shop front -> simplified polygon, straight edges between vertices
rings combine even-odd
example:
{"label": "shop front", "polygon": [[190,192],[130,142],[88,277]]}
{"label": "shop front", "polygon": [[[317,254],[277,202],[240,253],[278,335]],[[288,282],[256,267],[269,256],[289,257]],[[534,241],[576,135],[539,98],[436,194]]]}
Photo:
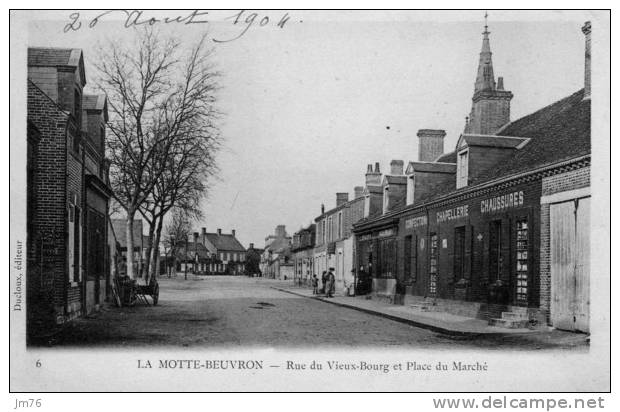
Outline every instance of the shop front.
{"label": "shop front", "polygon": [[527,311],[536,310],[539,306],[539,281],[538,276],[540,235],[539,230],[541,185],[539,180],[506,187],[494,187],[481,191],[443,199],[435,204],[427,204],[424,209],[411,210],[400,218],[398,241],[403,251],[400,266],[407,293],[415,296],[434,299],[482,303],[473,309],[480,317],[494,316],[513,307],[520,307]]}
{"label": "shop front", "polygon": [[376,296],[391,298],[397,294],[398,272],[398,247],[397,243],[398,225],[398,219],[392,219],[382,224],[356,233],[357,269],[357,281],[356,294],[361,295],[371,293]]}

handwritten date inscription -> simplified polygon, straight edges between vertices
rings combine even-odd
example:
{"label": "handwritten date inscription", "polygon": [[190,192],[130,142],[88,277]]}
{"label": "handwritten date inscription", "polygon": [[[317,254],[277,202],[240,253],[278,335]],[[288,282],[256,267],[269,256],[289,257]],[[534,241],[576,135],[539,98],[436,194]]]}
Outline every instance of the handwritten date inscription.
{"label": "handwritten date inscription", "polygon": [[[69,22],[65,24],[63,30],[65,33],[80,30],[87,27],[93,30],[104,17],[112,15],[121,15],[123,27],[127,28],[145,26],[151,26],[165,24],[182,24],[186,25],[195,24],[207,24],[211,22],[208,18],[209,12],[200,10],[194,10],[185,15],[162,17],[146,16],[143,10],[107,10],[93,18],[89,19],[83,19],[79,12],[74,12],[69,15]],[[225,20],[232,20],[232,25],[239,27],[239,32],[235,37],[220,39],[212,38],[213,42],[224,43],[236,40],[245,35],[251,27],[256,26],[263,27],[271,24],[283,29],[285,24],[291,19],[287,12],[279,18],[274,19],[267,15],[260,15],[255,12],[249,12],[245,10],[240,10]]]}

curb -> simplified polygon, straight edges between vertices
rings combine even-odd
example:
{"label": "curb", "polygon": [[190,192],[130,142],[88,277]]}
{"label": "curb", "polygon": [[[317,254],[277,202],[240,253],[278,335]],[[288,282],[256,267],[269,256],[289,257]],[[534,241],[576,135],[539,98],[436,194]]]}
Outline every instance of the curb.
{"label": "curb", "polygon": [[496,336],[504,336],[508,334],[501,332],[491,332],[487,333],[462,331],[449,329],[438,326],[425,323],[389,314],[382,312],[364,308],[339,302],[332,301],[319,297],[309,296],[289,290],[280,288],[273,286],[269,286],[273,289],[298,296],[331,304],[378,316],[416,327],[429,330],[447,335],[463,337]]}

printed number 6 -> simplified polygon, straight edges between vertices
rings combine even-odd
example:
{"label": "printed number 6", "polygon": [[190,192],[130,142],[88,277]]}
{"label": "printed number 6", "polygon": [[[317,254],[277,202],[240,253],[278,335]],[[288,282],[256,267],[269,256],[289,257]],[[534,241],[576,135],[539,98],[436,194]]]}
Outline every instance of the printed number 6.
{"label": "printed number 6", "polygon": [[35,365],[36,365],[37,368],[40,368],[41,366],[41,361],[39,360],[37,360]]}

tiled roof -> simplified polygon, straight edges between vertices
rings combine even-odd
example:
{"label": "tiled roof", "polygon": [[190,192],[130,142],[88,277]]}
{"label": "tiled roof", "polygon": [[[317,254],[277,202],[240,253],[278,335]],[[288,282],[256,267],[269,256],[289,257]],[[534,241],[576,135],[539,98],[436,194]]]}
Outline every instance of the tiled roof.
{"label": "tiled roof", "polygon": [[28,66],[78,66],[81,53],[81,49],[55,48],[46,48],[30,47],[28,50]]}
{"label": "tiled roof", "polygon": [[452,152],[442,154],[434,161],[436,162],[449,163],[456,163],[457,160],[456,151],[452,151]]}
{"label": "tiled roof", "polygon": [[509,136],[530,138],[529,142],[520,149],[515,151],[514,156],[492,168],[487,172],[479,176],[473,184],[458,190],[454,190],[454,182],[447,182],[435,186],[432,192],[423,198],[417,199],[415,205],[398,207],[385,215],[363,219],[356,226],[390,219],[404,209],[411,209],[453,193],[457,194],[483,183],[499,178],[506,177],[540,167],[591,154],[590,126],[590,99],[583,100],[583,89],[571,95],[522,118],[510,123],[497,133],[501,136]]}
{"label": "tiled roof", "polygon": [[466,141],[468,146],[498,147],[499,148],[516,148],[520,145],[524,144],[528,140],[527,138],[498,136],[488,135],[463,134],[461,139]]}
{"label": "tiled roof", "polygon": [[[200,259],[210,259],[211,255],[206,247],[201,242],[197,242],[187,241],[189,242],[184,242],[178,251],[179,258],[185,258],[189,257],[192,260],[195,256],[196,253]],[[185,251],[187,247],[187,252]]]}
{"label": "tiled roof", "polygon": [[93,95],[85,94],[82,101],[83,103],[83,108],[86,110],[103,110],[105,105],[105,101],[106,99],[105,95]]}
{"label": "tiled roof", "polygon": [[[122,248],[127,248],[126,225],[126,219],[112,219],[112,223],[116,238]],[[133,226],[133,238],[134,248],[143,246],[143,221],[139,219],[134,221]]]}
{"label": "tiled roof", "polygon": [[524,137],[532,139],[521,149],[516,151],[512,157],[478,178],[476,183],[510,174],[521,172],[548,164],[582,156],[591,153],[590,112],[590,99],[583,100],[583,89],[571,95],[507,125],[498,134],[504,136],[513,136]]}
{"label": "tiled roof", "polygon": [[407,173],[411,173],[415,171],[425,172],[444,173],[456,173],[456,164],[452,163],[421,162],[410,162],[407,168]]}
{"label": "tiled roof", "polygon": [[406,184],[406,181],[407,177],[403,175],[386,175],[385,174],[384,179],[388,184]]}
{"label": "tiled roof", "polygon": [[227,234],[207,233],[207,240],[213,244],[217,249],[219,251],[239,251],[243,252],[245,249],[236,238],[236,237],[231,234]]}

